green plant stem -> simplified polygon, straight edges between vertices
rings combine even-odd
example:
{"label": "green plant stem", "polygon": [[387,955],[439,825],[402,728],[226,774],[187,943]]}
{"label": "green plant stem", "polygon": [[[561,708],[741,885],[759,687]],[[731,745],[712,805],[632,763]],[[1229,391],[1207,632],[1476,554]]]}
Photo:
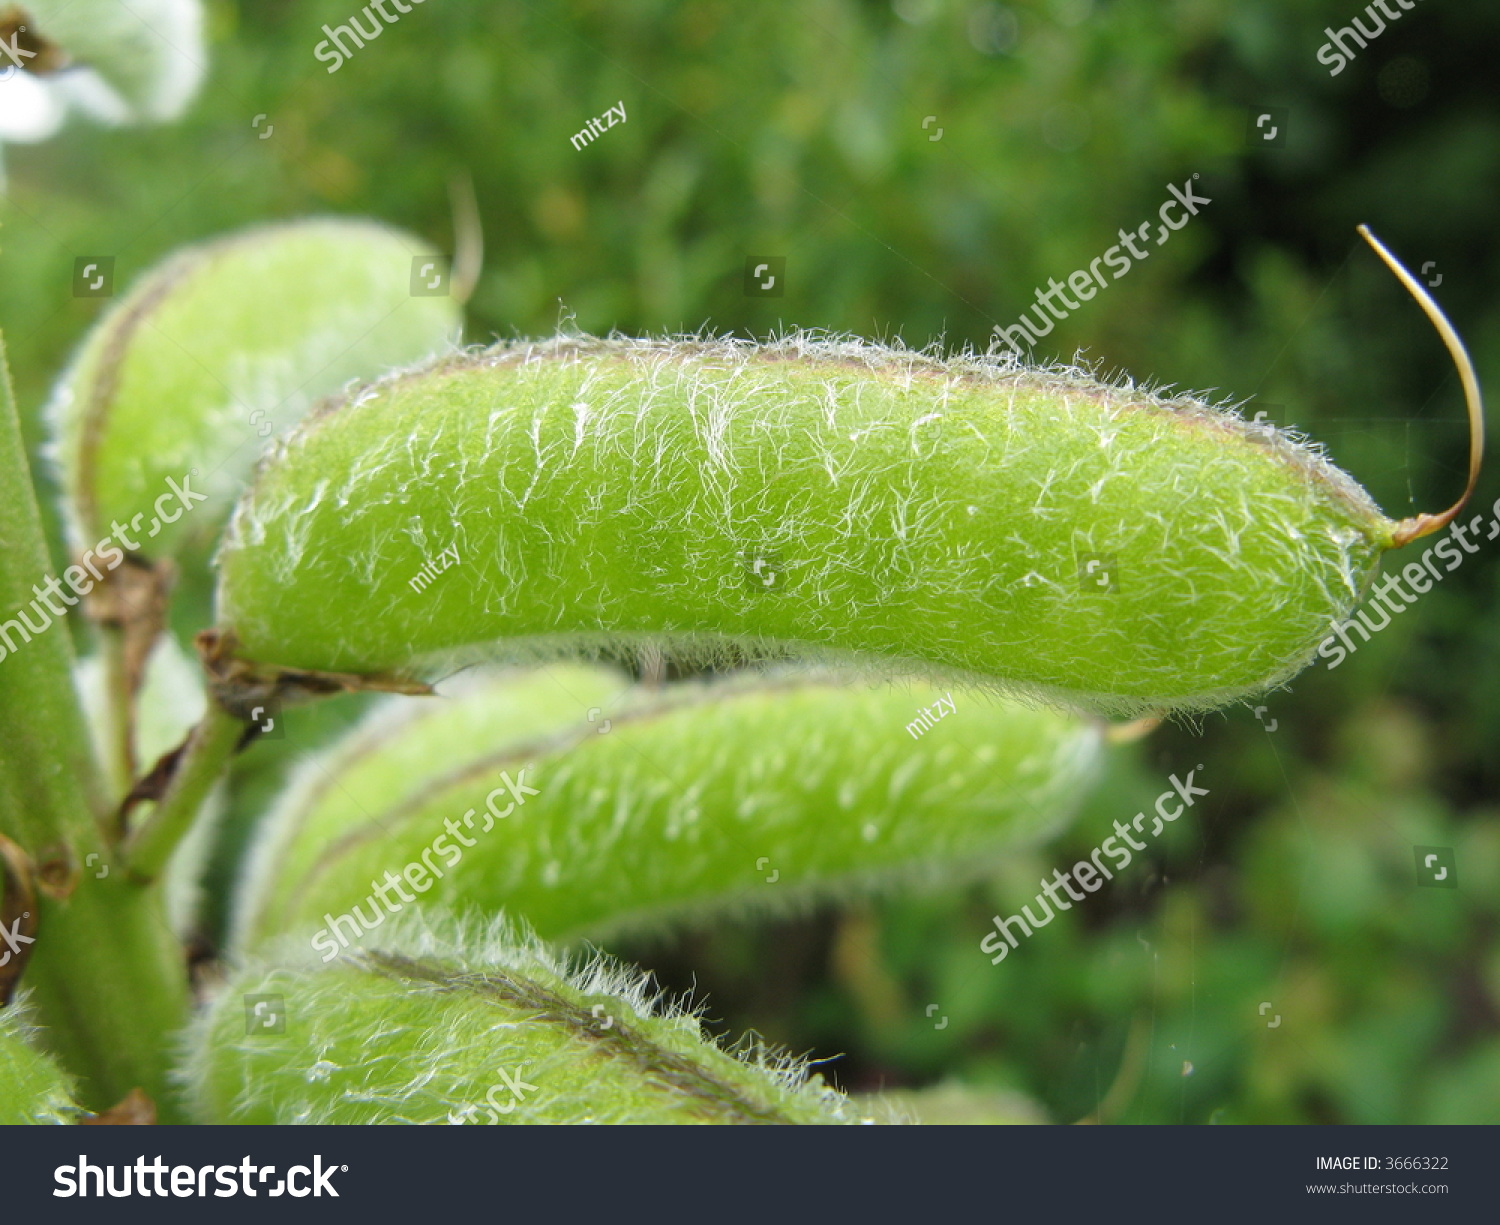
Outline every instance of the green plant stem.
{"label": "green plant stem", "polygon": [[[94,1108],[113,1104],[137,1085],[154,1099],[162,1122],[179,1119],[168,1077],[174,1032],[186,1019],[188,998],[183,956],[163,917],[159,890],[142,890],[117,869],[99,821],[105,793],[73,682],[73,654],[67,626],[50,624],[28,641],[14,631],[0,664],[0,828],[24,849],[34,865],[39,909],[36,945],[22,983],[31,988],[48,1044],[79,1079],[82,1098]],[[10,620],[37,597],[32,587],[46,582],[49,560],[3,350],[0,343],[0,565],[0,620]]]}
{"label": "green plant stem", "polygon": [[247,725],[211,699],[205,716],[192,732],[166,792],[153,813],[126,841],[125,856],[131,877],[143,882],[154,880],[161,874],[175,849],[191,825],[212,787],[223,775],[245,731]]}
{"label": "green plant stem", "polygon": [[112,625],[102,629],[100,652],[103,668],[107,716],[106,741],[108,755],[106,765],[112,786],[111,795],[122,795],[129,789],[136,769],[132,701],[126,676],[124,634]]}

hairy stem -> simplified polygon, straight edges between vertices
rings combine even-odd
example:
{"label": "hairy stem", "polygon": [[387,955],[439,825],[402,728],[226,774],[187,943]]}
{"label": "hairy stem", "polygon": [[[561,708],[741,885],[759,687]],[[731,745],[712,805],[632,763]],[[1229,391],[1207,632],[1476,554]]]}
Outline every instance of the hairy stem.
{"label": "hairy stem", "polygon": [[245,724],[212,700],[200,724],[193,730],[167,790],[154,812],[126,841],[125,856],[131,877],[144,882],[156,879],[164,869],[174,850],[191,826],[213,786],[222,777],[246,730]]}
{"label": "hairy stem", "polygon": [[[80,1080],[82,1096],[93,1105],[110,1104],[138,1085],[164,1106],[163,1121],[175,1117],[167,1101],[171,1032],[186,1019],[187,992],[180,953],[161,915],[158,895],[127,883],[123,873],[110,873],[111,856],[98,820],[103,787],[72,680],[73,652],[66,627],[48,624],[41,634],[18,633],[5,641],[0,670],[0,830],[15,840],[32,862],[39,908],[34,954],[25,972],[48,1043]],[[0,346],[0,486],[7,491],[0,504],[0,614],[7,622],[33,603],[50,565],[3,352]]]}

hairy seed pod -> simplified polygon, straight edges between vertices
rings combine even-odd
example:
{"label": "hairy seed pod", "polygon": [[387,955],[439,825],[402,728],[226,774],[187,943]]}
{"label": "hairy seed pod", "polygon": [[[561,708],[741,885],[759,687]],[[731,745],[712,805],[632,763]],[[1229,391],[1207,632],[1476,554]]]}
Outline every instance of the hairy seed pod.
{"label": "hairy seed pod", "polygon": [[640,976],[598,960],[576,968],[562,964],[538,945],[492,929],[488,935],[459,932],[449,923],[443,936],[419,938],[386,930],[382,949],[325,966],[288,964],[244,970],[227,986],[193,1035],[185,1076],[195,1116],[204,1123],[484,1124],[665,1123],[852,1123],[870,1120],[796,1062],[754,1045],[728,1054],[704,1034],[696,1017],[663,1005]]}
{"label": "hairy seed pod", "polygon": [[186,536],[213,540],[266,438],[301,418],[313,402],[356,378],[368,378],[438,354],[456,340],[460,322],[452,297],[412,296],[413,259],[432,254],[424,242],[399,231],[367,222],[317,220],[260,228],[177,252],[148,274],[97,322],[53,397],[50,415],[77,548],[92,548],[118,524],[126,530],[115,542],[153,558],[170,556]]}
{"label": "hairy seed pod", "polygon": [[644,641],[699,656],[728,648],[881,659],[883,668],[976,679],[1121,710],[1210,708],[1290,678],[1370,581],[1393,526],[1354,481],[1289,435],[1203,403],[989,359],[952,359],[800,335],[774,343],[565,339],[501,347],[364,389],[305,423],[259,471],[220,554],[219,621],[241,662],[334,672],[436,675],[481,651],[539,652]]}
{"label": "hairy seed pod", "polygon": [[[557,667],[525,676],[489,680],[442,704],[393,699],[405,717],[388,710],[305,770],[265,829],[236,927],[242,946],[283,931],[297,931],[330,961],[344,942],[374,942],[389,905],[472,905],[522,918],[544,938],[571,937],[722,908],[776,908],[863,888],[953,879],[984,871],[1008,850],[1051,833],[1069,817],[1098,772],[1101,726],[1090,718],[920,685],[874,687],[826,677],[792,676],[673,686],[663,693],[630,692],[603,670]],[[402,880],[400,901],[388,881]]]}
{"label": "hairy seed pod", "polygon": [[67,1076],[49,1057],[32,1048],[30,1028],[24,1023],[18,1002],[0,1010],[0,1125],[72,1123],[82,1113],[72,1100],[72,1090]]}

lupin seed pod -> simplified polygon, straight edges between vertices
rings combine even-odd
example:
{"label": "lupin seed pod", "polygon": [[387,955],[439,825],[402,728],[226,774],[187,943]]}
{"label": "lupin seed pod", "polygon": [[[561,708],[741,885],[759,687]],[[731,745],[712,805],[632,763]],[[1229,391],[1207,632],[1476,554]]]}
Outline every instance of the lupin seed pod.
{"label": "lupin seed pod", "polygon": [[301,418],[314,401],[357,378],[369,378],[438,355],[456,341],[461,321],[452,297],[413,295],[414,260],[434,255],[421,239],[369,222],[325,219],[263,227],[180,251],[150,272],[98,321],[54,395],[49,411],[77,549],[93,549],[107,564],[116,546],[152,559],[170,556],[188,535],[212,541],[266,439]]}
{"label": "lupin seed pod", "polygon": [[[209,652],[221,674],[263,681],[280,670],[428,677],[484,652],[542,653],[643,642],[694,655],[758,650],[877,659],[887,668],[985,681],[1125,712],[1209,709],[1289,680],[1370,585],[1382,552],[1442,525],[1460,508],[1394,523],[1352,479],[1291,435],[1205,404],[992,359],[946,359],[868,344],[795,336],[774,343],[565,339],[502,346],[364,389],[305,423],[259,471],[222,547],[217,639]],[[1479,393],[1457,338],[1420,286],[1374,243],[1437,324],[1463,372],[1476,437],[1469,489],[1477,476]]]}
{"label": "lupin seed pod", "polygon": [[67,1077],[51,1058],[33,1048],[18,1005],[0,1008],[0,1125],[37,1124],[61,1124],[75,1122],[82,1112],[73,1102],[71,1086]]}
{"label": "lupin seed pod", "polygon": [[949,362],[864,344],[794,337],[775,344],[582,340],[507,346],[369,388],[303,425],[259,472],[222,547],[218,619],[240,660],[305,670],[438,675],[477,653],[657,641],[679,654],[710,654],[725,647],[884,658],[893,667],[1049,692],[1117,711],[1214,706],[1291,676],[1367,584],[1393,528],[1355,482],[1289,437],[1204,405],[978,359]]}
{"label": "lupin seed pod", "polygon": [[471,905],[520,917],[544,938],[569,938],[719,909],[775,909],[889,884],[953,879],[983,871],[1008,850],[1049,834],[1070,817],[1101,764],[1102,726],[1091,718],[923,685],[871,686],[828,677],[792,675],[672,686],[660,693],[632,690],[604,670],[560,667],[486,681],[444,702],[398,700],[345,743],[308,767],[267,824],[237,920],[237,943],[247,948],[272,935],[295,930],[329,961],[344,947],[374,943],[389,908]]}
{"label": "lupin seed pod", "polygon": [[[530,941],[518,941],[497,928],[476,938],[448,923],[438,937],[384,931],[381,951],[359,954],[327,966],[289,964],[247,969],[234,978],[196,1028],[184,1077],[195,1115],[203,1123],[305,1124],[848,1123],[870,1121],[870,1116],[789,1059],[755,1047],[729,1054],[707,1037],[695,1016],[662,1005],[643,978],[601,961],[570,968]],[[256,1001],[264,1002],[258,1017],[273,1017],[258,1033],[248,1021]]]}

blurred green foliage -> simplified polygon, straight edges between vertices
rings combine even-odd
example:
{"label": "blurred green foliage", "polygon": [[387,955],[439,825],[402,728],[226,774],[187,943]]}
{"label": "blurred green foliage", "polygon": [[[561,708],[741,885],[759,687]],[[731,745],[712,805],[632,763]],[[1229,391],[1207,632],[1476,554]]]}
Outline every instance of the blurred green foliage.
{"label": "blurred green foliage", "polygon": [[[428,0],[332,74],[312,56],[324,24],[347,20],[354,0],[214,2],[210,86],[181,125],[119,131],[72,127],[47,145],[7,148],[8,193],[0,202],[0,312],[24,405],[33,412],[100,304],[68,295],[75,255],[115,254],[122,284],[180,244],[263,220],[327,213],[373,215],[453,249],[450,181],[471,176],[487,235],[487,268],[469,305],[469,339],[545,334],[562,325],[637,333],[706,328],[756,336],[794,325],[981,348],[1044,287],[1100,255],[1194,173],[1212,204],[1152,256],[1056,327],[1038,354],[1224,395],[1320,438],[1393,515],[1444,506],[1461,485],[1466,442],[1456,379],[1421,315],[1352,233],[1366,221],[1412,266],[1443,277],[1436,291],[1469,343],[1483,380],[1500,387],[1499,98],[1493,84],[1500,14],[1492,5],[1424,5],[1406,15],[1335,78],[1315,59],[1325,28],[1349,22],[1354,0],[863,0],[498,3]],[[1060,1122],[1500,1122],[1500,633],[1500,571],[1491,545],[1337,671],[1312,670],[1267,702],[1263,724],[1242,708],[1161,732],[1126,751],[1072,833],[975,890],[701,932],[619,948],[680,988],[695,982],[728,1032],[746,1028],[834,1061],[829,1074],[862,1091],[967,1083]],[[1010,913],[1161,789],[1168,773],[1201,763],[1214,793],[1117,882],[1049,925],[997,968],[977,948],[993,912]],[[287,741],[246,766],[224,862],[278,773],[353,713],[292,712]],[[1459,888],[1417,888],[1412,846],[1455,847]],[[746,258],[785,256],[784,297],[745,296]],[[1286,108],[1285,144],[1253,148],[1247,136],[1257,107]],[[629,118],[580,151],[568,137],[619,101]],[[1486,506],[1500,490],[1492,471],[1479,490]]]}

